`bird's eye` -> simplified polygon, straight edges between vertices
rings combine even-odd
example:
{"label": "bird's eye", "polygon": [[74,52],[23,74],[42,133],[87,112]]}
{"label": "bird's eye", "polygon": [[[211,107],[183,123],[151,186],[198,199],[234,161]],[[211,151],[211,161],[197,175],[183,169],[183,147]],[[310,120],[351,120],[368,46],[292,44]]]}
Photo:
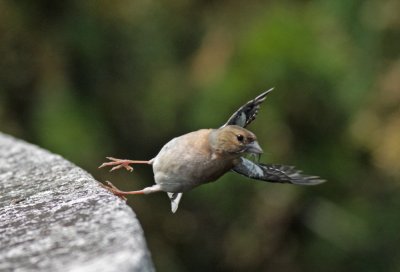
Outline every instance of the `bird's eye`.
{"label": "bird's eye", "polygon": [[241,142],[244,140],[244,136],[239,134],[239,135],[236,136],[238,141]]}

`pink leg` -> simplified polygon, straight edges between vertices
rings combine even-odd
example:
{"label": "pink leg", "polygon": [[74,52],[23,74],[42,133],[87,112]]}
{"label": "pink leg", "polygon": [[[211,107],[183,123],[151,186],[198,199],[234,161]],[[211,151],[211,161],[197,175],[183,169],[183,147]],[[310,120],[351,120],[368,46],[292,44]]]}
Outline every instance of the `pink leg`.
{"label": "pink leg", "polygon": [[110,190],[113,194],[123,199],[124,200],[126,200],[125,195],[145,194],[148,194],[157,192],[161,191],[161,189],[159,185],[154,185],[150,187],[147,187],[141,190],[133,191],[122,191],[120,190],[110,182],[108,181],[106,181],[107,185],[103,185],[106,189]]}
{"label": "pink leg", "polygon": [[108,166],[113,166],[110,171],[110,172],[121,168],[124,168],[132,173],[133,169],[130,165],[131,164],[151,164],[151,162],[149,161],[137,160],[133,160],[119,159],[111,157],[106,157],[112,162],[106,162],[99,166],[99,168],[105,167]]}

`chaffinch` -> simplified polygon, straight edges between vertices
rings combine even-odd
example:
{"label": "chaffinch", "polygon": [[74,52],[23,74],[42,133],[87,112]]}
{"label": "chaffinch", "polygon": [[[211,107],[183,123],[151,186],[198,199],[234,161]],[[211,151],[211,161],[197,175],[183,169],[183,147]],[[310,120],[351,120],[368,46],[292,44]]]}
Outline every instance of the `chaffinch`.
{"label": "chaffinch", "polygon": [[261,104],[273,89],[270,89],[245,104],[234,113],[223,126],[217,129],[201,129],[175,138],[168,142],[153,159],[146,161],[119,159],[107,157],[110,161],[102,164],[99,168],[112,166],[111,171],[122,168],[133,172],[132,164],[148,164],[153,166],[155,185],[136,191],[121,191],[109,182],[107,188],[120,197],[131,194],[148,194],[162,191],[167,193],[171,201],[172,213],[176,212],[183,193],[192,189],[197,186],[216,180],[227,172],[232,171],[252,179],[271,182],[288,183],[303,185],[316,185],[325,181],[316,176],[305,175],[294,167],[285,165],[256,163],[242,156],[246,154],[260,155],[263,151],[258,142],[255,134],[244,128],[255,119]]}

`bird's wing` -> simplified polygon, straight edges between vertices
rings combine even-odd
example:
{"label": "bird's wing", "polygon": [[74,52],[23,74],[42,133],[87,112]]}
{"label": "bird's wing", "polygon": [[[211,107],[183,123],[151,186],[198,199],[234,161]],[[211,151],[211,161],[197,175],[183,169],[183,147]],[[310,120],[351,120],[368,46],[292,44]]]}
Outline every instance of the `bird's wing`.
{"label": "bird's wing", "polygon": [[255,99],[249,101],[237,110],[222,127],[224,127],[228,125],[236,125],[241,127],[245,127],[249,124],[255,119],[260,107],[260,104],[265,100],[267,95],[274,89],[272,88],[257,96]]}
{"label": "bird's wing", "polygon": [[311,176],[303,174],[302,175],[302,171],[298,170],[293,166],[282,165],[276,164],[258,164],[244,158],[240,158],[241,160],[232,170],[235,172],[250,178],[270,182],[285,183],[289,183],[301,185],[317,185],[326,181],[317,176]]}
{"label": "bird's wing", "polygon": [[175,213],[177,211],[179,204],[180,201],[182,197],[183,193],[170,193],[168,192],[167,194],[171,201],[171,209],[172,213]]}

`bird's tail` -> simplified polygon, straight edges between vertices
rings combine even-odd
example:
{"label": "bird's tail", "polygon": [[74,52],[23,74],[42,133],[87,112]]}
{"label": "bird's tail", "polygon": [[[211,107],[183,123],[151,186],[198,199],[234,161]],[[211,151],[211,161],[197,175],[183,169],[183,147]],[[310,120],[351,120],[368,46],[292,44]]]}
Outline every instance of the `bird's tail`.
{"label": "bird's tail", "polygon": [[167,194],[171,201],[171,209],[172,213],[175,213],[177,211],[179,204],[180,201],[182,197],[183,193],[170,193],[168,192]]}

